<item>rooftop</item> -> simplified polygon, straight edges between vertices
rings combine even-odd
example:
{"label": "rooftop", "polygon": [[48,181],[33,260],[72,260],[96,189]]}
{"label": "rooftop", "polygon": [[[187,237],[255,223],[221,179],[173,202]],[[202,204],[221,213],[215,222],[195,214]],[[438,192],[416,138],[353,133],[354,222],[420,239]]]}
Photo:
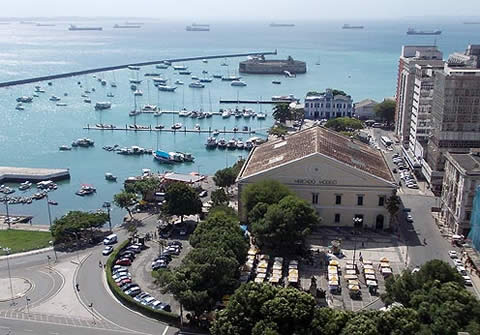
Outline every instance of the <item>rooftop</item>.
{"label": "rooftop", "polygon": [[446,158],[459,167],[464,170],[465,174],[480,174],[480,156],[475,154],[469,153],[447,153]]}
{"label": "rooftop", "polygon": [[365,106],[374,105],[378,104],[379,103],[372,99],[364,99],[364,100],[357,102],[354,104],[356,108],[360,108]]}
{"label": "rooftop", "polygon": [[195,183],[200,181],[204,179],[206,177],[201,175],[195,174],[183,174],[171,172],[172,173],[167,173],[164,175],[164,179],[170,181],[178,182],[191,183]]}
{"label": "rooftop", "polygon": [[393,177],[381,152],[368,146],[359,141],[351,139],[338,133],[323,127],[318,126],[314,126],[291,135],[285,138],[267,142],[254,148],[249,157],[246,164],[239,175],[239,179],[253,175],[269,169],[274,168],[311,155],[318,153],[365,172],[392,183],[395,182]]}

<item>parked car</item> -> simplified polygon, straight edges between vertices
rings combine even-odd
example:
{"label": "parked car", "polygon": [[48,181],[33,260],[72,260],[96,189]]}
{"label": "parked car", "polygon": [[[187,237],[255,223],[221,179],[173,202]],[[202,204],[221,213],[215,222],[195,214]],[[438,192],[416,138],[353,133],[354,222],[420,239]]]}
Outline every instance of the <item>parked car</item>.
{"label": "parked car", "polygon": [[117,260],[115,264],[118,265],[122,265],[129,266],[133,263],[132,262],[129,258],[122,258],[118,260]]}
{"label": "parked car", "polygon": [[473,286],[473,284],[470,277],[467,275],[463,275],[464,283],[467,286]]}
{"label": "parked car", "polygon": [[115,280],[121,277],[125,276],[129,276],[131,279],[131,274],[128,272],[118,272],[111,276]]}
{"label": "parked car", "polygon": [[136,257],[135,252],[130,250],[124,250],[126,251],[122,251],[119,255],[119,257],[123,257],[129,255],[133,257],[134,258]]}
{"label": "parked car", "polygon": [[458,257],[457,252],[454,250],[449,250],[448,252],[449,256],[453,259]]}
{"label": "parked car", "polygon": [[129,289],[136,286],[138,287],[139,286],[135,283],[132,282],[125,284],[124,285],[120,287],[124,292]]}
{"label": "parked car", "polygon": [[148,305],[152,302],[156,300],[154,297],[150,296],[148,297],[144,297],[146,298],[141,299],[140,303],[143,305]]}
{"label": "parked car", "polygon": [[140,287],[136,286],[135,286],[133,287],[132,287],[126,291],[124,292],[128,295],[132,297],[134,297],[140,293],[141,291]]}
{"label": "parked car", "polygon": [[131,276],[127,275],[122,275],[124,276],[119,277],[116,279],[115,280],[115,281],[117,284],[127,279],[130,279],[131,281]]}
{"label": "parked car", "polygon": [[412,215],[408,214],[406,218],[406,221],[410,223],[413,223],[414,221]]}
{"label": "parked car", "polygon": [[466,270],[464,266],[457,266],[456,268],[459,273],[463,276],[467,276],[467,274]]}
{"label": "parked car", "polygon": [[162,310],[167,312],[171,312],[171,308],[168,304],[160,302],[159,300],[156,300],[152,302],[151,301],[150,305],[153,309],[158,310]]}
{"label": "parked car", "polygon": [[183,248],[182,242],[180,241],[169,241],[168,244],[168,246],[179,246],[177,247]]}
{"label": "parked car", "polygon": [[134,298],[135,301],[140,302],[142,299],[150,296],[150,294],[146,292],[143,292],[141,293]]}
{"label": "parked car", "polygon": [[129,259],[132,263],[135,258],[135,256],[131,254],[123,254],[125,255],[121,255],[120,258],[124,258]]}
{"label": "parked car", "polygon": [[395,173],[397,173],[397,169],[395,168],[393,168],[392,172]]}
{"label": "parked car", "polygon": [[118,272],[127,271],[128,271],[128,268],[124,267],[120,265],[114,265],[112,268],[112,272],[113,274]]}
{"label": "parked car", "polygon": [[459,266],[463,266],[463,265],[462,261],[456,258],[455,258],[452,260],[454,264],[456,267]]}
{"label": "parked car", "polygon": [[127,247],[127,250],[130,250],[134,252],[135,253],[140,253],[142,251],[141,247],[140,247],[137,245],[131,245]]}
{"label": "parked car", "polygon": [[199,197],[206,197],[208,194],[209,193],[205,190],[199,193]]}
{"label": "parked car", "polygon": [[160,260],[161,261],[153,262],[151,266],[152,270],[158,270],[163,268],[167,268],[168,267],[168,263],[164,261]]}
{"label": "parked car", "polygon": [[168,261],[166,262],[171,262],[172,258],[171,255],[167,254],[161,254],[161,255],[155,258],[154,261],[163,260]]}
{"label": "parked car", "polygon": [[117,286],[121,287],[122,286],[126,284],[132,283],[132,279],[130,278],[126,278],[124,279],[119,282],[117,282]]}
{"label": "parked car", "polygon": [[115,249],[111,246],[107,246],[103,249],[102,254],[102,255],[106,256],[113,252],[113,249]]}

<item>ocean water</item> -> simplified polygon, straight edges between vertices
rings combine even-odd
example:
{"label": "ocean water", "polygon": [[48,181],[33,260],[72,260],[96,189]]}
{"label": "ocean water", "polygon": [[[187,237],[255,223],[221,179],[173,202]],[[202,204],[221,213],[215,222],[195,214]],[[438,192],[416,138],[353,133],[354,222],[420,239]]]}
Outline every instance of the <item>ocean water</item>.
{"label": "ocean water", "polygon": [[[459,22],[364,22],[364,30],[341,30],[342,22],[298,22],[294,28],[270,28],[267,23],[212,23],[211,32],[185,32],[183,22],[148,22],[140,29],[111,29],[115,21],[87,21],[79,24],[104,26],[104,31],[69,32],[66,22],[57,22],[55,27],[40,27],[15,23],[0,26],[0,82],[95,67],[177,57],[198,56],[241,52],[278,50],[278,58],[293,57],[307,62],[308,72],[293,79],[275,75],[242,75],[247,87],[231,87],[229,83],[215,79],[203,89],[188,89],[189,76],[179,76],[173,69],[161,70],[150,67],[142,68],[138,74],[144,81],[139,87],[145,94],[137,100],[139,105],[150,103],[159,105],[162,110],[197,109],[218,111],[221,107],[218,99],[269,99],[273,95],[293,94],[301,98],[309,90],[323,90],[329,87],[345,90],[357,101],[366,98],[381,99],[395,95],[398,60],[402,44],[430,44],[436,43],[446,56],[453,51],[463,51],[469,43],[480,43],[478,25],[464,25]],[[208,134],[103,131],[83,130],[87,124],[106,123],[120,126],[134,122],[127,114],[133,107],[133,96],[128,79],[137,75],[134,71],[120,70],[95,75],[108,81],[108,86],[102,86],[92,75],[56,80],[51,87],[44,83],[39,84],[46,90],[22,111],[15,110],[16,98],[23,95],[32,95],[35,84],[0,89],[0,166],[70,168],[71,180],[58,183],[60,188],[49,196],[60,204],[51,210],[54,218],[74,209],[95,210],[122,188],[123,178],[140,174],[143,167],[162,172],[167,169],[186,173],[198,170],[201,174],[211,174],[247,155],[246,151],[206,151],[204,144]],[[208,119],[181,119],[169,113],[155,119],[151,113],[137,117],[137,124],[150,125],[163,124],[166,128],[175,122],[183,122],[189,129],[198,123],[203,128],[228,128],[248,126],[262,134],[272,123],[271,106],[247,106],[268,113],[267,120],[222,119],[219,115]],[[151,156],[124,156],[102,150],[102,146],[115,144],[194,153],[195,162],[166,167],[154,161]],[[202,69],[210,74],[236,74],[240,58],[227,59],[228,67],[220,66],[224,59],[210,60],[207,65],[199,61],[185,63],[194,74],[202,78]],[[10,205],[11,214],[34,215],[34,223],[48,223],[46,203],[44,199],[29,205]],[[186,86],[179,86],[175,93],[158,92],[143,73],[159,72],[173,83],[176,79],[182,80]],[[89,137],[95,141],[95,147],[62,152],[57,148],[81,137]],[[409,26],[430,29],[438,28],[443,30],[442,36],[408,36],[404,33]],[[93,184],[98,192],[91,197],[78,197],[73,193],[84,183]],[[106,100],[113,102],[112,110],[94,111],[94,102]],[[93,104],[86,104],[80,96],[86,88],[97,90],[90,95]],[[112,212],[113,223],[118,224],[125,213],[115,207]],[[48,99],[52,95],[58,95],[69,106],[59,107]],[[111,172],[119,178],[119,183],[106,182],[104,172]],[[282,85],[271,85],[273,79],[282,80]],[[109,87],[113,79],[118,88]],[[114,98],[106,98],[107,93],[114,93]],[[235,135],[245,140],[248,135]]]}

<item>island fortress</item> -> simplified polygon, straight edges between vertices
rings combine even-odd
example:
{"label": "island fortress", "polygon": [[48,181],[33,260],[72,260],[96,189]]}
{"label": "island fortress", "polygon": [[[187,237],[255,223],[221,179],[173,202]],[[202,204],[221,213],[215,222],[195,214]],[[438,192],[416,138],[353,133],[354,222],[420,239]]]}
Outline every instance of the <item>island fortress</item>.
{"label": "island fortress", "polygon": [[292,74],[299,74],[306,73],[306,63],[302,61],[295,60],[290,56],[285,60],[275,60],[267,59],[263,56],[259,56],[251,57],[248,59],[239,63],[239,73],[266,74],[284,74],[286,71]]}

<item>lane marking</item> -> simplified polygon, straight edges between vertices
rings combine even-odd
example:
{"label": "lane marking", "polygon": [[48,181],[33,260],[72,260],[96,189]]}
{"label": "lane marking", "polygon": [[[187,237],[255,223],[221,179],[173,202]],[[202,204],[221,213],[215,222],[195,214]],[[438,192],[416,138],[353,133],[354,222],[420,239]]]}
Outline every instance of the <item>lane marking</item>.
{"label": "lane marking", "polygon": [[169,328],[169,326],[166,326],[162,334],[162,335],[166,335],[167,332]]}

